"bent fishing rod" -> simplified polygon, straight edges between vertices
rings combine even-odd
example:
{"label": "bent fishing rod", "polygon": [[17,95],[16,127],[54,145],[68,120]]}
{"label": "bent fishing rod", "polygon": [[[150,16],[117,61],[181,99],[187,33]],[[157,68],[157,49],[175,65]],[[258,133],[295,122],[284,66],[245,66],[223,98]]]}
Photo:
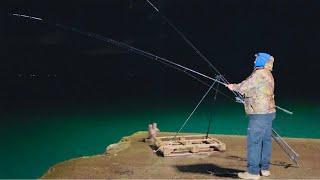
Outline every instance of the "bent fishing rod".
{"label": "bent fishing rod", "polygon": [[[130,52],[132,52],[157,61],[183,72],[205,85],[209,87],[211,86],[207,84],[190,74],[191,73],[196,74],[210,80],[221,84],[226,86],[229,83],[219,71],[217,71],[220,76],[222,77],[221,81],[204,74],[182,65],[161,57],[134,47],[129,45],[125,43],[119,42],[109,38],[107,38],[98,34],[82,31],[76,28],[67,26],[60,24],[53,24],[53,25],[62,29],[72,31],[95,39],[104,41],[117,47],[125,49]],[[8,15],[29,19],[43,23],[50,24],[50,23],[46,21],[41,18],[22,14],[13,13]],[[236,95],[236,102],[244,103],[243,99],[241,95]],[[289,114],[293,114],[293,112],[278,106],[275,107]],[[199,53],[201,52],[197,50]]]}
{"label": "bent fishing rod", "polygon": [[[73,32],[78,33],[87,37],[102,41],[112,44],[115,46],[125,49],[130,52],[133,52],[139,55],[141,55],[150,59],[155,60],[161,63],[179,71],[184,73],[202,84],[208,87],[212,86],[211,85],[204,81],[196,77],[194,73],[192,74],[186,70],[181,68],[180,66],[176,66],[173,64],[168,63],[164,61],[162,61],[162,59],[166,59],[143,51],[133,47],[127,44],[118,42],[109,38],[104,37],[100,35],[93,33],[82,31],[74,27],[67,26],[60,24],[56,24],[50,23],[41,18],[27,15],[14,13],[12,14],[9,13],[8,15],[21,18],[28,19],[52,26],[56,26],[57,28],[61,28],[61,29]],[[211,88],[215,90],[220,94],[229,99],[233,102],[233,98],[232,98],[219,90],[213,87]],[[201,75],[202,73],[197,72]],[[210,77],[211,78],[210,80],[214,79]],[[139,51],[134,51],[137,50]]]}
{"label": "bent fishing rod", "polygon": [[[223,93],[216,88],[213,87],[214,84],[217,83],[225,85],[228,83],[222,82],[222,77],[217,78],[213,78],[209,76],[189,68],[182,65],[161,57],[155,55],[137,48],[136,48],[125,43],[119,42],[112,39],[101,36],[101,35],[89,32],[82,31],[76,28],[67,26],[60,24],[53,24],[46,21],[41,18],[22,14],[8,14],[10,15],[27,19],[29,19],[43,23],[55,26],[62,29],[74,32],[99,40],[101,40],[108,43],[120,48],[125,49],[130,52],[132,52],[157,61],[162,63],[170,67],[183,72],[196,80],[209,87],[209,89],[206,93],[193,111],[193,113],[191,113],[187,119],[184,124],[177,133],[176,135],[182,130],[185,124],[186,124],[202,101],[207,95],[210,91],[213,88],[216,92],[221,94],[229,99],[233,101],[233,99],[229,96]],[[194,76],[193,74],[195,74],[205,78],[214,81],[213,85],[210,85],[207,83]],[[189,73],[194,73],[192,74]]]}
{"label": "bent fishing rod", "polygon": [[74,27],[64,25],[60,24],[52,24],[48,22],[41,18],[22,14],[12,13],[13,14],[9,14],[9,15],[17,17],[24,18],[36,21],[47,24],[50,24],[60,28],[66,30],[78,33],[89,37],[92,38],[106,42],[116,47],[121,48],[134,53],[165,64],[167,65],[171,65],[170,67],[174,66],[175,67],[179,70],[186,73],[186,72],[195,74],[207,79],[226,86],[228,84],[204,74],[192,69],[172,61],[162,57],[153,54],[143,50],[136,48],[125,43],[114,40],[95,33],[88,32],[82,31]]}
{"label": "bent fishing rod", "polygon": [[[217,89],[212,86],[217,83],[225,85],[227,85],[227,84],[221,81],[221,76],[218,80],[218,78],[213,78],[209,76],[189,68],[182,65],[161,57],[155,55],[137,48],[136,48],[125,43],[119,42],[109,38],[107,38],[98,34],[82,31],[76,28],[67,26],[60,24],[52,24],[46,21],[41,18],[22,14],[18,14],[14,13],[15,14],[8,14],[13,16],[18,17],[29,19],[43,23],[53,25],[57,27],[62,29],[67,30],[78,33],[82,35],[88,36],[88,37],[103,41],[113,45],[119,48],[125,49],[130,52],[134,52],[135,53],[151,59],[155,60],[175,69],[181,71],[185,73],[196,80],[209,87],[209,89],[206,93],[193,111],[189,116],[182,127],[181,128],[177,133],[176,135],[182,130],[185,124],[186,124],[202,101],[210,91],[211,89],[215,89],[217,94],[217,92],[232,100],[232,98],[223,93]],[[194,76],[193,73],[200,76],[210,80],[214,82],[210,85]]]}

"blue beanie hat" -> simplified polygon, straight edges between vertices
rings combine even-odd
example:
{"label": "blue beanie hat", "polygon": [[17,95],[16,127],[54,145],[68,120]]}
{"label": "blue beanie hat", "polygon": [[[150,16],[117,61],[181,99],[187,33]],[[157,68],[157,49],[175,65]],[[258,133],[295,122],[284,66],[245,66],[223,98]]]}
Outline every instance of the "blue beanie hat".
{"label": "blue beanie hat", "polygon": [[266,53],[259,53],[255,54],[257,55],[254,66],[254,68],[260,67],[264,67],[268,60],[270,59],[271,55]]}

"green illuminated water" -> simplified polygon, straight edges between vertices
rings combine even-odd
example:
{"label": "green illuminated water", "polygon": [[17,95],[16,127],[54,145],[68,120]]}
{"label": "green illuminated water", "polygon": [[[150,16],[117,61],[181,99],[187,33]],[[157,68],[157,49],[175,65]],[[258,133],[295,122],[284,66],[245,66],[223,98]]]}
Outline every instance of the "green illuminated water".
{"label": "green illuminated water", "polygon": [[[59,162],[72,158],[89,155],[103,153],[107,145],[118,141],[124,136],[129,135],[137,131],[146,130],[148,123],[157,122],[161,131],[176,131],[183,123],[186,118],[193,108],[193,104],[178,104],[162,105],[142,104],[138,102],[113,105],[101,105],[93,107],[80,107],[74,106],[70,107],[50,108],[33,108],[8,114],[2,117],[1,138],[2,139],[0,151],[1,160],[0,167],[0,178],[35,178],[39,177],[51,166]],[[284,106],[289,108],[295,112],[295,116],[290,116],[279,112],[273,126],[282,136],[308,138],[320,138],[320,127],[319,118],[320,106],[310,103],[285,103]],[[220,134],[234,134],[245,135],[246,131],[247,121],[241,105],[237,104],[220,104],[213,109],[213,121],[211,133]],[[210,109],[208,106],[199,108],[182,132],[194,132],[205,133],[207,129]]]}

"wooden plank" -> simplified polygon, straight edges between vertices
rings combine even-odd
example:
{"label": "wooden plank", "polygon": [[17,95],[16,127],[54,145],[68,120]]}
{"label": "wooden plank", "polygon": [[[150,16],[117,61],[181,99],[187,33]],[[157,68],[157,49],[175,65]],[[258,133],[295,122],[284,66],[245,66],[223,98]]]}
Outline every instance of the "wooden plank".
{"label": "wooden plank", "polygon": [[170,136],[156,137],[155,140],[155,144],[159,149],[165,157],[168,156],[174,156],[187,155],[203,153],[210,153],[216,151],[222,151],[226,150],[226,145],[217,139],[211,137],[207,137],[202,135],[190,135],[186,136],[176,136],[178,137]]}

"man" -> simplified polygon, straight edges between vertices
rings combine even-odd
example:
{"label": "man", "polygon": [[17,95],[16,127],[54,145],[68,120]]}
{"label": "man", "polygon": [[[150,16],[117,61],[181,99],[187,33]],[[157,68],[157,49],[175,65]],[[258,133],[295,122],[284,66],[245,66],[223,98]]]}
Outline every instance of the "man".
{"label": "man", "polygon": [[274,58],[270,55],[266,53],[257,53],[254,63],[254,70],[250,76],[239,84],[230,84],[226,85],[230,90],[240,92],[244,97],[244,103],[246,114],[248,115],[249,119],[247,139],[247,162],[248,172],[238,173],[239,178],[246,179],[260,179],[260,174],[263,176],[270,176],[269,165],[270,167],[270,159],[272,147],[271,135],[272,133],[272,122],[275,116],[274,85],[274,80],[271,72],[273,67]]}

